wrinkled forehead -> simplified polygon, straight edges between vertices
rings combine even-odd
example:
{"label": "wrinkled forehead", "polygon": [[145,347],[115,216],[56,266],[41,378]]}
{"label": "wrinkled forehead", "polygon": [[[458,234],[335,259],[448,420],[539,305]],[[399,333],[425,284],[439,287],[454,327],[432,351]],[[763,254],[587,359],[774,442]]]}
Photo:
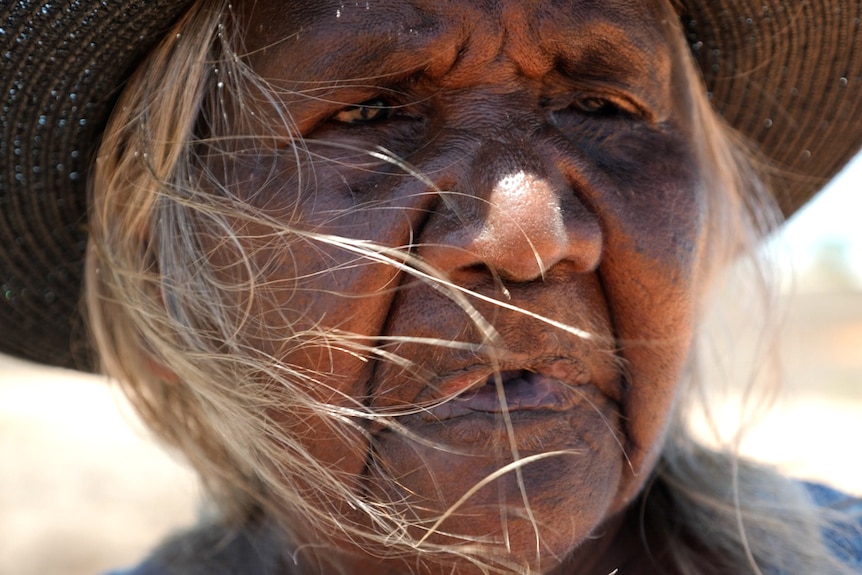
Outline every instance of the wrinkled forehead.
{"label": "wrinkled forehead", "polygon": [[657,62],[667,62],[669,52],[660,0],[394,0],[292,0],[254,0],[244,5],[245,50],[254,69],[266,78],[283,78],[286,70],[295,81],[336,81],[343,78],[382,77],[419,69],[432,75],[446,72],[466,51],[481,52],[489,58],[505,55],[520,65],[522,74],[539,75],[556,66],[587,57],[605,68],[655,69]]}

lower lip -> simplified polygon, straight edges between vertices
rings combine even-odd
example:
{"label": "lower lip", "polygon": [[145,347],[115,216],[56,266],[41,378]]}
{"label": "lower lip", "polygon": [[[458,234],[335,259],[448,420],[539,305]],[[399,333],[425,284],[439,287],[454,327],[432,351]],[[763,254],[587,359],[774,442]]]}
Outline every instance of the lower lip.
{"label": "lower lip", "polygon": [[[456,399],[430,409],[419,417],[409,416],[401,421],[419,435],[458,449],[486,449],[492,446],[515,447],[523,454],[572,449],[592,449],[601,433],[615,433],[619,428],[619,410],[614,402],[603,395],[592,385],[579,386],[575,389],[558,382],[556,386],[567,391],[549,395],[536,392],[535,396],[543,399],[531,404],[527,396],[521,397],[520,407],[508,406],[508,424],[502,418],[500,405],[493,384],[490,391],[483,391],[462,400]],[[548,399],[553,395],[560,395],[560,401],[548,403]]]}

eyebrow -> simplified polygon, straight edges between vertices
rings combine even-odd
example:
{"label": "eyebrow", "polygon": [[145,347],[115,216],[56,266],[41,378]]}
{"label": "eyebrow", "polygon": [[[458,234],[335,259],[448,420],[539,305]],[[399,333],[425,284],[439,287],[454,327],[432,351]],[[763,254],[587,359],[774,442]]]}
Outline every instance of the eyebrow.
{"label": "eyebrow", "polygon": [[[615,26],[602,24],[589,25],[585,34],[579,36],[576,40],[567,42],[559,47],[557,62],[562,71],[573,77],[600,80],[611,78],[627,83],[639,83],[645,80],[655,88],[665,85],[669,74],[671,60],[665,44],[651,45],[647,48],[639,46],[637,42],[633,42],[630,34]],[[596,28],[601,28],[601,33],[595,33]]]}

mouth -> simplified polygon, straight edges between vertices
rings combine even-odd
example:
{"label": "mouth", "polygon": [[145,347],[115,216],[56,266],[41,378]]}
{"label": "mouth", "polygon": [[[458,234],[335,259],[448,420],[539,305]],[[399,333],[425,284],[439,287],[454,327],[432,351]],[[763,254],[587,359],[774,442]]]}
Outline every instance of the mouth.
{"label": "mouth", "polygon": [[582,370],[568,360],[558,360],[538,369],[523,369],[500,371],[484,375],[477,373],[468,373],[444,382],[438,387],[436,395],[440,400],[422,413],[422,420],[429,422],[437,422],[480,413],[495,414],[506,412],[535,411],[563,411],[572,407],[580,398],[583,393],[576,388],[589,383]]}

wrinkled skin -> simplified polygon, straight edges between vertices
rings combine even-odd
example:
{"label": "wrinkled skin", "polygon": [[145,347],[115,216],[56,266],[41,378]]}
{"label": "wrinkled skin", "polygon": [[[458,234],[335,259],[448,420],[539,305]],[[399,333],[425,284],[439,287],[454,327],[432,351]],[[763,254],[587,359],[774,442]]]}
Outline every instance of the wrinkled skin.
{"label": "wrinkled skin", "polygon": [[[626,0],[391,0],[362,2],[257,0],[241,11],[249,65],[276,88],[290,125],[262,103],[258,115],[267,121],[242,126],[242,130],[274,130],[278,144],[271,151],[237,152],[229,170],[233,188],[250,204],[300,229],[364,240],[413,254],[456,286],[577,328],[568,331],[473,296],[466,298],[497,332],[489,341],[453,296],[391,266],[364,262],[339,247],[299,242],[286,254],[247,240],[273,289],[272,297],[255,299],[253,311],[271,331],[330,327],[363,336],[362,342],[406,359],[411,368],[314,344],[298,348],[269,343],[262,327],[257,345],[285,362],[320,374],[307,391],[323,402],[384,410],[432,404],[457,393],[461,397],[429,411],[396,418],[405,428],[435,444],[415,441],[382,425],[359,420],[369,438],[309,417],[280,414],[280,423],[303,438],[314,458],[357,478],[355,487],[372,500],[403,502],[429,525],[486,477],[518,457],[534,459],[477,490],[440,524],[429,542],[455,544],[472,537],[496,543],[502,562],[544,572],[605,573],[628,564],[628,574],[643,569],[632,524],[622,512],[644,487],[659,454],[689,350],[695,308],[702,288],[706,209],[692,146],[688,104],[680,95],[681,76],[657,5]],[[385,573],[377,561],[333,535],[340,554],[327,549],[324,555],[350,572]],[[387,339],[394,335],[493,345],[476,352]],[[360,151],[382,149],[403,160],[425,178],[409,177],[402,168]],[[498,394],[505,394],[512,434],[508,430]],[[362,515],[344,508],[345,520],[363,523]],[[392,561],[392,572],[405,572],[404,564]]]}

